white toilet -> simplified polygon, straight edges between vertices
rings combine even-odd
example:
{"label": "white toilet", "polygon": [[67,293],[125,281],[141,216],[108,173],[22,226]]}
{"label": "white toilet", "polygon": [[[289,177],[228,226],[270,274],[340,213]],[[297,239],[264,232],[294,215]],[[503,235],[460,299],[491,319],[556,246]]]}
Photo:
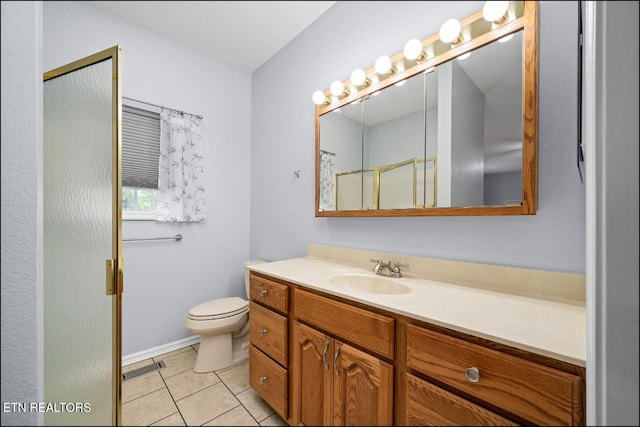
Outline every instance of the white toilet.
{"label": "white toilet", "polygon": [[[248,320],[249,312],[249,301],[238,297],[230,297],[212,300],[198,305],[190,309],[186,324],[186,328],[193,334],[202,336],[193,372],[202,373],[221,369],[232,365],[248,358],[249,340],[249,324]],[[249,295],[249,271],[246,267],[253,264],[261,263],[264,261],[249,261],[244,263],[245,269],[245,286],[247,299]]]}

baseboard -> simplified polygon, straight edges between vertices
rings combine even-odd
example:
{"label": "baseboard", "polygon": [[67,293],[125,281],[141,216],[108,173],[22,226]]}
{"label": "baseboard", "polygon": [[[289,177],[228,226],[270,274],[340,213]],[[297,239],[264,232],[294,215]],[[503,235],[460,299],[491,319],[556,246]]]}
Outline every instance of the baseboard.
{"label": "baseboard", "polygon": [[197,343],[201,341],[201,336],[196,335],[159,346],[131,354],[123,357],[122,360],[122,366],[126,366],[143,360],[147,359]]}

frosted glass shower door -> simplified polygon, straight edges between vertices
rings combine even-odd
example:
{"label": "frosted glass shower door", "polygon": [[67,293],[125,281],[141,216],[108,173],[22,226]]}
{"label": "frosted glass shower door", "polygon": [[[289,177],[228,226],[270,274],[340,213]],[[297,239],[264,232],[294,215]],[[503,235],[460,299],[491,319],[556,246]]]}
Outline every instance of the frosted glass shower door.
{"label": "frosted glass shower door", "polygon": [[119,47],[114,47],[44,74],[43,114],[44,118],[43,146],[44,310],[44,406],[41,410],[46,425],[116,425],[120,418],[120,342],[122,261],[121,256],[121,237],[120,116],[121,108]]}

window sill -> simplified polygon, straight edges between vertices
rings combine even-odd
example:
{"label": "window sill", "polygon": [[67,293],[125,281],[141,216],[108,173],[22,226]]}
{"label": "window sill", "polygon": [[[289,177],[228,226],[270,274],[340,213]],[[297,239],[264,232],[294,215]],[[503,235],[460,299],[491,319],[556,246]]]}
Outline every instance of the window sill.
{"label": "window sill", "polygon": [[156,217],[156,213],[142,212],[123,212],[122,217],[122,221],[155,221]]}

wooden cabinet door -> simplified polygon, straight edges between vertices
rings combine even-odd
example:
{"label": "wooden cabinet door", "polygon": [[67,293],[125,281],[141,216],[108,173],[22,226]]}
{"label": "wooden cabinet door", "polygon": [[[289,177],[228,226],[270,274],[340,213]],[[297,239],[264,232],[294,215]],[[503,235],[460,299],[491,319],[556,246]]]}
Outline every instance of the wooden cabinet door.
{"label": "wooden cabinet door", "polygon": [[334,420],[333,425],[393,425],[393,366],[375,357],[336,340],[333,359],[334,391]]}
{"label": "wooden cabinet door", "polygon": [[291,371],[293,376],[292,393],[292,415],[293,425],[306,425],[310,426],[331,425],[333,420],[332,413],[332,359],[334,343],[333,339],[311,328],[301,324],[296,321],[293,327],[293,358]]}

